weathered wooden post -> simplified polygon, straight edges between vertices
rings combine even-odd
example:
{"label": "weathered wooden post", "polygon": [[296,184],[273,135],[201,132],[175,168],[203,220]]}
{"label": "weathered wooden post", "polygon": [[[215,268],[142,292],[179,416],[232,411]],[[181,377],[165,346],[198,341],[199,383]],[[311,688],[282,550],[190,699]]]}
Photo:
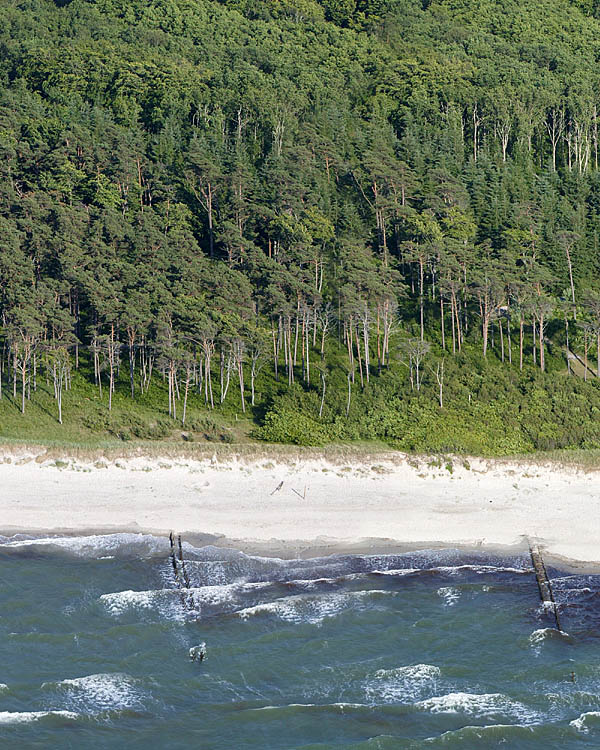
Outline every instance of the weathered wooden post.
{"label": "weathered wooden post", "polygon": [[177,586],[181,589],[182,585],[179,570],[175,554],[175,548],[174,541],[173,532],[170,532],[169,538],[170,544],[170,558],[173,570],[175,581]]}
{"label": "weathered wooden post", "polygon": [[181,565],[181,571],[183,575],[184,583],[186,588],[191,588],[190,580],[187,571],[184,560],[182,546],[181,535],[178,535],[178,542],[179,558]]}
{"label": "weathered wooden post", "polygon": [[534,548],[531,544],[529,546],[532,563],[535,573],[541,600],[544,605],[548,604],[554,615],[557,629],[560,632],[564,632],[561,626],[557,607],[550,582],[539,547]]}

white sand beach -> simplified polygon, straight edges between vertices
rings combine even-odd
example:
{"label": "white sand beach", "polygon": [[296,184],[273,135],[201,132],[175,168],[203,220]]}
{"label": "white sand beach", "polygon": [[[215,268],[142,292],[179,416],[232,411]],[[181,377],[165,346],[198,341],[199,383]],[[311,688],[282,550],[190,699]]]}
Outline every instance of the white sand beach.
{"label": "white sand beach", "polygon": [[271,460],[231,455],[200,458],[159,459],[142,456],[114,461],[48,458],[44,449],[5,453],[0,463],[0,534],[111,531],[178,532],[205,536],[208,540],[274,553],[306,554],[329,551],[384,548],[397,543],[408,545],[522,545],[525,534],[542,544],[551,555],[589,563],[600,562],[600,471],[587,471],[558,465],[473,459],[433,460],[390,453],[346,462],[298,454]]}

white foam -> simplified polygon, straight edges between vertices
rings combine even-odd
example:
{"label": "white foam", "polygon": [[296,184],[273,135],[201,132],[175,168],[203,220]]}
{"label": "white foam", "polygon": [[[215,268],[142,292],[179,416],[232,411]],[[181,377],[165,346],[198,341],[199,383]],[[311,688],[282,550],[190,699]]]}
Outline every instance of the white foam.
{"label": "white foam", "polygon": [[593,712],[589,712],[583,713],[576,719],[570,722],[570,726],[574,728],[577,731],[586,734],[590,733],[590,725],[589,727],[590,720],[600,720],[600,712],[595,711]]}
{"label": "white foam", "polygon": [[532,719],[532,714],[523,704],[513,700],[502,694],[473,694],[461,692],[457,692],[424,700],[415,704],[419,708],[435,714],[442,713],[460,713],[478,717],[482,717],[501,714],[513,716],[519,719]]}
{"label": "white foam", "polygon": [[54,711],[15,712],[0,712],[0,724],[14,724],[31,723],[50,716],[58,716],[69,719],[77,719],[80,715],[71,711],[61,710]]}
{"label": "white foam", "polygon": [[383,569],[374,570],[373,573],[381,575],[400,576],[404,576],[419,573],[441,573],[452,576],[457,576],[467,571],[476,573],[480,575],[503,573],[526,574],[532,573],[530,569],[525,569],[509,567],[504,567],[488,565],[466,564],[455,566],[437,566],[429,568],[404,568],[387,570]]}
{"label": "white foam", "polygon": [[389,576],[405,576],[421,572],[423,570],[418,568],[404,568],[402,569],[378,570],[373,571],[374,574]]}
{"label": "white foam", "polygon": [[395,592],[389,592],[378,590],[365,590],[367,591],[331,593],[322,595],[298,595],[277,599],[271,602],[249,607],[238,611],[238,615],[243,619],[262,614],[274,615],[285,621],[295,623],[321,624],[326,618],[332,617],[349,608],[357,609],[365,606],[365,600],[375,596],[393,596]]}
{"label": "white foam", "polygon": [[427,694],[431,695],[434,690],[441,675],[440,669],[436,666],[425,664],[403,666],[391,669],[381,669],[365,682],[365,691],[367,699],[371,704],[390,703],[411,703]]}
{"label": "white foam", "polygon": [[197,604],[216,605],[235,601],[238,597],[238,595],[270,587],[274,584],[270,582],[240,582],[213,586],[206,586],[189,589],[192,595],[194,600]]}
{"label": "white foam", "polygon": [[311,589],[315,588],[319,585],[324,584],[333,584],[356,579],[365,575],[361,573],[356,573],[335,577],[322,577],[306,579],[301,579],[281,580],[276,582],[286,585],[291,585]]}
{"label": "white foam", "polygon": [[0,683],[0,692],[3,692],[8,690],[8,685],[5,683]]}
{"label": "white foam", "polygon": [[112,615],[117,616],[122,614],[132,608],[137,608],[152,609],[156,591],[138,591],[128,590],[124,591],[105,594],[100,596],[100,600]]}
{"label": "white foam", "polygon": [[248,709],[250,711],[266,711],[292,709],[311,709],[315,708],[320,709],[325,709],[334,708],[339,709],[342,714],[345,709],[352,709],[371,708],[371,706],[367,704],[344,702],[335,702],[333,703],[318,704],[312,703],[295,703],[280,705],[268,705],[260,707]]}
{"label": "white foam", "polygon": [[457,589],[453,587],[442,587],[437,590],[437,594],[444,599],[444,603],[446,607],[454,606],[461,596],[461,592]]}
{"label": "white foam", "polygon": [[45,683],[43,687],[54,687],[62,693],[66,693],[70,706],[82,711],[100,711],[126,709],[144,709],[144,693],[137,680],[124,673],[100,673],[71,679],[66,679],[56,683]]}
{"label": "white foam", "polygon": [[520,568],[472,564],[463,564],[465,565],[453,566],[437,566],[432,569],[452,575],[457,575],[464,571],[471,571],[479,574],[502,573],[528,574],[532,573],[532,569],[528,568]]}
{"label": "white foam", "polygon": [[542,628],[534,631],[530,634],[529,639],[530,645],[538,647],[547,640],[552,639],[564,639],[568,640],[572,637],[565,631],[559,631],[554,628]]}
{"label": "white foam", "polygon": [[529,642],[532,644],[539,644],[545,641],[554,631],[552,628],[541,628],[543,629],[538,629],[532,632],[529,637]]}
{"label": "white foam", "polygon": [[311,708],[316,706],[318,704],[307,704],[294,703],[290,704],[286,704],[282,706],[270,705],[248,709],[251,711],[264,711],[279,710],[287,708]]}
{"label": "white foam", "polygon": [[239,599],[240,595],[272,586],[271,582],[240,582],[221,585],[205,586],[187,589],[162,589],[139,591],[128,590],[104,594],[98,597],[112,616],[119,616],[132,609],[156,610],[163,616],[173,619],[180,619],[183,615],[181,604],[182,595],[190,607],[199,615],[203,606],[220,606],[229,605],[227,610],[235,609],[236,603]]}
{"label": "white foam", "polygon": [[[11,541],[0,544],[3,548],[43,548],[52,551],[62,550],[79,557],[99,558],[124,552],[127,556],[146,557],[166,556],[170,549],[168,539],[146,534],[119,533],[115,534],[63,537],[51,537]],[[190,545],[184,543],[184,548],[193,549]]]}

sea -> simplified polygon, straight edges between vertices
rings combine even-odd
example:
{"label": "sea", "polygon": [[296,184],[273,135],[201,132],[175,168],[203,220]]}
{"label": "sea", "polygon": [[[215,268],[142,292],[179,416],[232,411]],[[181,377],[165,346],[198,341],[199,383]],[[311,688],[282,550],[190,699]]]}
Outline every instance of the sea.
{"label": "sea", "polygon": [[183,565],[175,542],[175,564],[167,538],[138,534],[112,534],[75,537],[0,537],[0,747],[113,749],[196,748],[203,750],[387,750],[441,748],[575,749],[600,747],[600,577],[548,567],[564,633],[558,631],[551,611],[541,605],[536,581],[527,552],[500,556],[483,548],[403,551],[392,554],[340,554],[310,559],[284,559],[246,554],[236,549],[182,543]]}

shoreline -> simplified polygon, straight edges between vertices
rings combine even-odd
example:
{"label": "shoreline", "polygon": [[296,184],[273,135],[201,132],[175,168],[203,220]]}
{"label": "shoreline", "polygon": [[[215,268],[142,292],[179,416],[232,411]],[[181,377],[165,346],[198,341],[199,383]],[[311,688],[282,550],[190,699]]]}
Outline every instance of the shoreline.
{"label": "shoreline", "polygon": [[170,530],[220,546],[228,545],[261,554],[284,556],[442,547],[526,549],[525,536],[541,545],[548,560],[555,559],[570,566],[592,568],[600,564],[600,524],[597,508],[600,471],[557,465],[510,460],[415,457],[389,451],[385,454],[340,452],[334,460],[317,451],[273,450],[270,458],[268,445],[260,456],[230,451],[195,458],[153,457],[140,454],[121,460],[52,458],[44,448],[0,452],[0,533],[10,536],[18,533],[82,535],[96,529],[108,534],[126,531],[167,535]]}
{"label": "shoreline", "polygon": [[[457,550],[467,556],[475,553],[508,559],[520,555],[529,557],[529,548],[526,539],[508,545],[442,541],[405,542],[386,538],[350,540],[325,539],[305,540],[281,540],[275,539],[263,541],[231,538],[182,530],[177,530],[183,541],[197,548],[205,546],[238,551],[250,556],[290,561],[349,555],[397,555],[430,551],[434,553],[438,551]],[[35,531],[10,528],[0,529],[0,538],[5,538],[0,545],[13,542],[37,542],[70,539],[90,539],[115,535],[138,535],[142,537],[162,538],[167,542],[169,535],[167,531],[152,529],[103,527],[86,529],[67,529],[55,528]],[[590,561],[575,559],[553,553],[544,547],[543,540],[531,540],[541,544],[545,564],[550,565],[566,574],[589,575],[600,575],[600,561]]]}

